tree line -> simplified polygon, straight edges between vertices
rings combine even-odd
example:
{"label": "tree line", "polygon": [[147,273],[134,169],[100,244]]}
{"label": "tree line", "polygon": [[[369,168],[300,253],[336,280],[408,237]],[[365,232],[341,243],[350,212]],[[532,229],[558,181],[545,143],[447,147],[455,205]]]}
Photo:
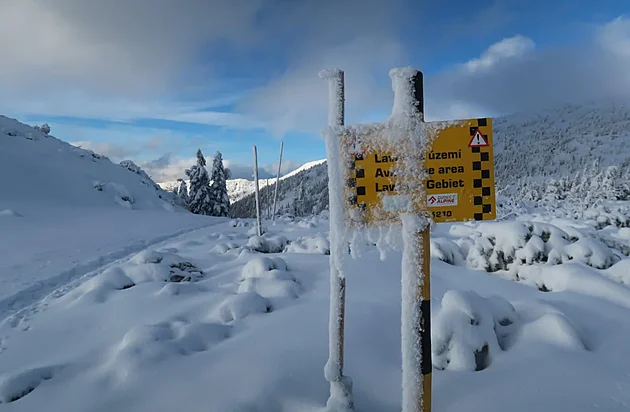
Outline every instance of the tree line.
{"label": "tree line", "polygon": [[179,186],[174,189],[173,191],[179,204],[187,209],[192,213],[196,214],[212,216],[228,216],[230,211],[230,202],[228,194],[226,181],[230,178],[230,171],[223,164],[222,155],[218,150],[215,154],[213,159],[210,174],[206,168],[206,160],[199,148],[197,154],[197,163],[190,168],[184,171],[189,180],[189,186],[184,179],[178,179]]}

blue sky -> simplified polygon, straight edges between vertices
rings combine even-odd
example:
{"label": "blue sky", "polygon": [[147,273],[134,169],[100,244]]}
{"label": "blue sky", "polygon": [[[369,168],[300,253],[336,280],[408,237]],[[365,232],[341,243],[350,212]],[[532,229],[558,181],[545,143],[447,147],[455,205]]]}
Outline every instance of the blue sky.
{"label": "blue sky", "polygon": [[145,168],[158,182],[178,178],[191,163],[198,146],[208,157],[219,149],[237,177],[251,177],[252,145],[258,145],[260,165],[269,172],[274,171],[280,139],[285,141],[284,173],[308,161],[326,157],[319,131],[326,122],[326,84],[316,76],[321,68],[337,67],[346,70],[347,122],[354,123],[384,119],[391,109],[392,95],[388,69],[398,66],[414,66],[425,73],[426,117],[431,120],[497,115],[586,100],[630,97],[630,15],[627,0],[570,1],[510,0],[465,1],[461,0],[148,0],[93,2],[78,0],[0,0],[0,55],[4,63],[0,68],[0,113],[30,124],[48,122],[54,136],[110,156],[113,160],[132,159]]}

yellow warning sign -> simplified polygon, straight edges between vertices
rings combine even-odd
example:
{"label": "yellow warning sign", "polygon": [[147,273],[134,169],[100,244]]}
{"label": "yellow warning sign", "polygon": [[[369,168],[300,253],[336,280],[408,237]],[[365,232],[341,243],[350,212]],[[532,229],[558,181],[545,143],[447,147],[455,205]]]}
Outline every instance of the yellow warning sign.
{"label": "yellow warning sign", "polygon": [[[492,130],[492,120],[488,118],[451,121],[445,126],[427,127],[427,131],[438,130],[431,138],[432,142],[423,157],[427,180],[420,183],[424,186],[426,198],[415,193],[402,193],[397,183],[395,172],[398,160],[393,154],[394,150],[370,150],[374,147],[382,147],[386,140],[379,136],[356,136],[352,139],[342,138],[343,153],[347,155],[346,195],[347,201],[347,218],[349,225],[364,223],[375,226],[390,224],[398,219],[398,213],[403,210],[421,213],[428,211],[428,215],[436,222],[451,222],[473,220],[492,220],[496,219]],[[349,148],[350,143],[356,145],[357,140],[361,140],[362,151],[358,153]],[[413,175],[405,174],[404,179],[414,179]]]}

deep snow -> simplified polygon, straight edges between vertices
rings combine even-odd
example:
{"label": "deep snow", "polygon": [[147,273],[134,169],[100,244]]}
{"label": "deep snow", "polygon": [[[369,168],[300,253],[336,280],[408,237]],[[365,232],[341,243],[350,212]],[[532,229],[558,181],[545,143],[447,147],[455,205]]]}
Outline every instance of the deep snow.
{"label": "deep snow", "polygon": [[124,161],[119,164],[112,163],[107,157],[74,146],[32,127],[0,115],[0,174],[2,178],[2,192],[0,196],[0,211],[11,209],[20,212],[21,208],[36,204],[43,208],[48,207],[74,207],[121,208],[139,210],[184,211],[173,204],[172,194],[165,192],[143,171],[130,161]]}
{"label": "deep snow", "polygon": [[[74,411],[321,411],[330,393],[323,371],[328,354],[328,221],[322,217],[293,222],[283,219],[267,226],[267,236],[255,237],[252,220],[225,222],[165,241],[110,264],[93,274],[48,296],[31,311],[25,310],[1,322],[0,339],[0,408],[9,411],[55,410]],[[492,223],[434,226],[432,252],[433,411],[529,412],[533,410],[624,411],[630,407],[630,370],[627,351],[630,298],[627,277],[630,260],[622,254],[608,269],[597,269],[577,259],[572,262],[518,262],[490,273],[480,267],[474,244],[485,244],[484,238],[503,251],[527,249],[516,240],[530,235],[517,227],[502,227],[503,238],[493,237]],[[383,261],[376,247],[367,245],[359,259],[345,259],[347,288],[345,373],[352,378],[356,411],[399,411],[401,407],[400,290],[400,253],[389,253]],[[549,228],[551,218],[536,217],[546,232],[580,234],[586,239],[594,238],[587,233],[609,232],[625,240],[626,228],[608,227],[599,231],[578,220]],[[191,276],[192,282],[165,282],[173,274]],[[546,243],[554,242],[539,230]],[[286,252],[260,254],[257,250]],[[488,260],[494,251],[486,250]]]}

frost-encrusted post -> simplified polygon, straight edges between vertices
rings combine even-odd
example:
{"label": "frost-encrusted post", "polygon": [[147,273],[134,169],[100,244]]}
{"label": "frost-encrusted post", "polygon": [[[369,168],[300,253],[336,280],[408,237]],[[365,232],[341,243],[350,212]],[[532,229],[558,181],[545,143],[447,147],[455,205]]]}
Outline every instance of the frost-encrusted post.
{"label": "frost-encrusted post", "polygon": [[281,142],[280,148],[279,161],[276,180],[274,193],[273,210],[272,221],[275,221],[276,211],[277,200],[279,183],[279,179],[281,170],[281,166],[283,149],[283,142]]}
{"label": "frost-encrusted post", "polygon": [[262,236],[262,227],[261,218],[260,199],[259,190],[258,171],[257,152],[257,148],[254,144],[253,149],[254,171],[255,193],[256,214],[257,222],[257,232],[258,236]]}
{"label": "frost-encrusted post", "polygon": [[[431,373],[432,369],[430,331],[430,223],[424,215],[412,213],[401,214],[402,224],[403,248],[401,285],[402,291],[401,341],[402,361],[402,412],[431,412]],[[422,73],[414,69],[406,68],[389,71],[395,96],[392,117],[397,125],[404,130],[414,131],[423,119],[423,96]],[[405,166],[406,172],[423,175],[423,171],[412,167],[415,161],[410,157]],[[410,188],[416,191],[424,191],[424,186]],[[424,153],[427,147],[417,147]]]}
{"label": "frost-encrusted post", "polygon": [[339,132],[344,123],[344,71],[337,69],[330,69],[320,72],[319,77],[328,81],[329,91],[329,102],[328,127],[324,135],[326,145],[329,185],[330,242],[331,246],[330,261],[330,301],[329,324],[329,358],[325,367],[325,377],[330,383],[330,397],[327,403],[328,412],[344,412],[353,410],[352,389],[352,381],[343,375],[345,299],[346,282],[343,270],[343,260],[348,251],[344,233],[345,222],[344,215],[344,197],[340,156]]}

